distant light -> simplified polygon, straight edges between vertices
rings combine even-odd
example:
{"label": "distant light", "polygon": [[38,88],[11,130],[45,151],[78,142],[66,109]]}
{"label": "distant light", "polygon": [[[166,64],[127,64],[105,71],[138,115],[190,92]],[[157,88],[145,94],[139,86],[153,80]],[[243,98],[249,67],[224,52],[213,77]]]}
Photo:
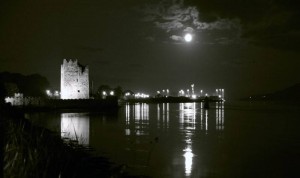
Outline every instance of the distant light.
{"label": "distant light", "polygon": [[107,95],[106,91],[103,91],[102,93],[105,97]]}
{"label": "distant light", "polygon": [[188,33],[188,34],[185,35],[184,38],[186,42],[191,42],[192,40],[192,35]]}
{"label": "distant light", "polygon": [[157,91],[158,94],[160,94],[160,91]]}
{"label": "distant light", "polygon": [[192,95],[192,99],[196,99],[196,95]]}
{"label": "distant light", "polygon": [[114,91],[112,91],[111,90],[110,95],[114,95]]}

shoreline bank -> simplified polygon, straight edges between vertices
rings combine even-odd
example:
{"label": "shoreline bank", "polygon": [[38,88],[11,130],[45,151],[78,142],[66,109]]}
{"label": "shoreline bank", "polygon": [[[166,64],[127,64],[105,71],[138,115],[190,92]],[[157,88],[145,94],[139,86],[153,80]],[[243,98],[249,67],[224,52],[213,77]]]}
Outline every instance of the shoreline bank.
{"label": "shoreline bank", "polygon": [[4,177],[127,177],[125,171],[125,167],[121,165],[117,165],[113,163],[107,158],[92,155],[92,150],[88,147],[84,147],[73,141],[65,141],[61,139],[59,134],[38,126],[33,125],[32,123],[24,118],[24,113],[20,110],[3,104],[0,108],[1,120],[3,129],[3,159],[3,173]]}

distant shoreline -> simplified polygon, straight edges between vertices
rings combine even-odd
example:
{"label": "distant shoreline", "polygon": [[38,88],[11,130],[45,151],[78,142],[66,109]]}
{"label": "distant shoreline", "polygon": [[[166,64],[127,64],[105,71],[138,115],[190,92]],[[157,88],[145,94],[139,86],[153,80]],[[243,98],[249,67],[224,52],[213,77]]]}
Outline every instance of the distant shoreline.
{"label": "distant shoreline", "polygon": [[[196,98],[194,99],[186,97],[174,97],[170,96],[168,97],[150,98],[140,98],[128,99],[124,100],[124,102],[133,103],[141,103],[139,102],[148,103],[179,103],[196,102],[205,102],[205,97]],[[208,101],[211,102],[223,102],[225,101],[219,98],[212,98],[208,97]]]}

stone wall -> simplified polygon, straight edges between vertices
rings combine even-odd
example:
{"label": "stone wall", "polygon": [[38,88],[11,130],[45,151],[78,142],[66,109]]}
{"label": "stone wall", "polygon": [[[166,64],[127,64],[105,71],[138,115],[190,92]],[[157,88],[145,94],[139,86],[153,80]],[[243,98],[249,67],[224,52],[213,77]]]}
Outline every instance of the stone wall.
{"label": "stone wall", "polygon": [[12,106],[42,106],[43,104],[43,103],[41,99],[42,98],[34,97],[23,97],[23,94],[21,93],[15,93],[14,97],[6,97],[5,100],[6,103],[11,103]]}

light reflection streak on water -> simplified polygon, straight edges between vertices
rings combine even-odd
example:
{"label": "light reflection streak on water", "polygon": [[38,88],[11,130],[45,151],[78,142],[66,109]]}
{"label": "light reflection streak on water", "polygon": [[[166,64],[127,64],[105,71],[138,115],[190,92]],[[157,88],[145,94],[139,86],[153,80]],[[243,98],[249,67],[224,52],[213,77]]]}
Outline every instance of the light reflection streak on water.
{"label": "light reflection streak on water", "polygon": [[168,129],[169,127],[169,103],[160,103],[162,104],[157,104],[157,128],[161,128]]}
{"label": "light reflection streak on water", "polygon": [[201,101],[200,106],[200,120],[201,130],[203,130],[203,104]]}
{"label": "light reflection streak on water", "polygon": [[167,108],[166,112],[167,118],[167,128],[169,128],[169,103],[167,103]]}
{"label": "light reflection streak on water", "polygon": [[162,119],[163,123],[163,128],[165,128],[165,103],[161,104],[163,105],[162,109],[163,108],[162,118],[163,117]]}
{"label": "light reflection streak on water", "polygon": [[157,128],[160,128],[160,108],[158,103],[157,106]]}
{"label": "light reflection streak on water", "polygon": [[222,130],[220,131],[224,130],[224,103],[222,102],[219,103],[218,101],[216,104],[216,130]]}
{"label": "light reflection streak on water", "polygon": [[77,143],[84,145],[88,145],[89,143],[89,139],[90,119],[88,114],[86,113],[62,113],[61,116],[61,137],[63,138],[67,138],[71,140],[75,140],[79,142]]}
{"label": "light reflection streak on water", "polygon": [[180,129],[182,129],[185,133],[185,138],[186,146],[183,150],[184,154],[183,155],[185,159],[185,174],[186,176],[190,176],[192,171],[193,157],[194,155],[192,149],[192,137],[196,128],[195,124],[196,116],[196,103],[180,103],[179,105]]}
{"label": "light reflection streak on water", "polygon": [[183,156],[184,156],[185,160],[185,172],[186,176],[190,176],[191,175],[193,160],[194,153],[193,155],[192,150],[190,147],[187,147],[187,148],[183,150],[185,152]]}
{"label": "light reflection streak on water", "polygon": [[125,133],[126,135],[130,135],[130,127],[129,129],[130,122],[130,104],[128,103],[127,102],[125,107],[126,109],[126,114],[125,112],[126,116],[126,124],[124,125],[129,126],[125,128]]}
{"label": "light reflection streak on water", "polygon": [[208,111],[206,108],[205,113],[205,130],[206,132],[204,133],[208,134]]}
{"label": "light reflection streak on water", "polygon": [[[209,129],[224,130],[224,103],[216,103],[216,111],[212,108],[208,110],[203,108],[203,103],[180,103],[178,115],[179,115],[179,128],[183,136],[183,145],[181,148],[182,152],[183,153],[179,155],[182,156],[183,161],[185,169],[185,177],[192,177],[194,173],[193,166],[193,159],[195,159],[195,150],[193,150],[193,142],[195,138],[195,133],[200,134],[208,135]],[[151,134],[149,132],[150,125],[149,124],[149,105],[144,103],[141,103],[133,105],[126,104],[126,135],[142,136]],[[169,128],[169,119],[176,119],[174,118],[169,118],[169,103],[162,103],[154,105],[155,109],[156,108],[154,116],[156,115],[157,118],[153,118],[157,123],[154,122],[156,127],[164,130]],[[213,127],[208,127],[208,123],[212,123]],[[195,131],[199,128],[201,132]],[[213,124],[214,120],[216,124]],[[132,148],[134,151],[135,147]]]}
{"label": "light reflection streak on water", "polygon": [[[136,135],[148,135],[149,133],[149,105],[145,103],[136,103],[135,105],[131,105],[127,103],[126,106],[126,124],[125,133],[126,135],[130,135],[134,133],[136,133]],[[134,127],[133,129],[129,126],[134,125]],[[131,111],[132,109],[132,115],[130,115]]]}
{"label": "light reflection streak on water", "polygon": [[163,117],[163,121],[162,119],[163,123],[163,128],[169,128],[169,103],[164,103],[162,104],[163,106],[162,115]]}

